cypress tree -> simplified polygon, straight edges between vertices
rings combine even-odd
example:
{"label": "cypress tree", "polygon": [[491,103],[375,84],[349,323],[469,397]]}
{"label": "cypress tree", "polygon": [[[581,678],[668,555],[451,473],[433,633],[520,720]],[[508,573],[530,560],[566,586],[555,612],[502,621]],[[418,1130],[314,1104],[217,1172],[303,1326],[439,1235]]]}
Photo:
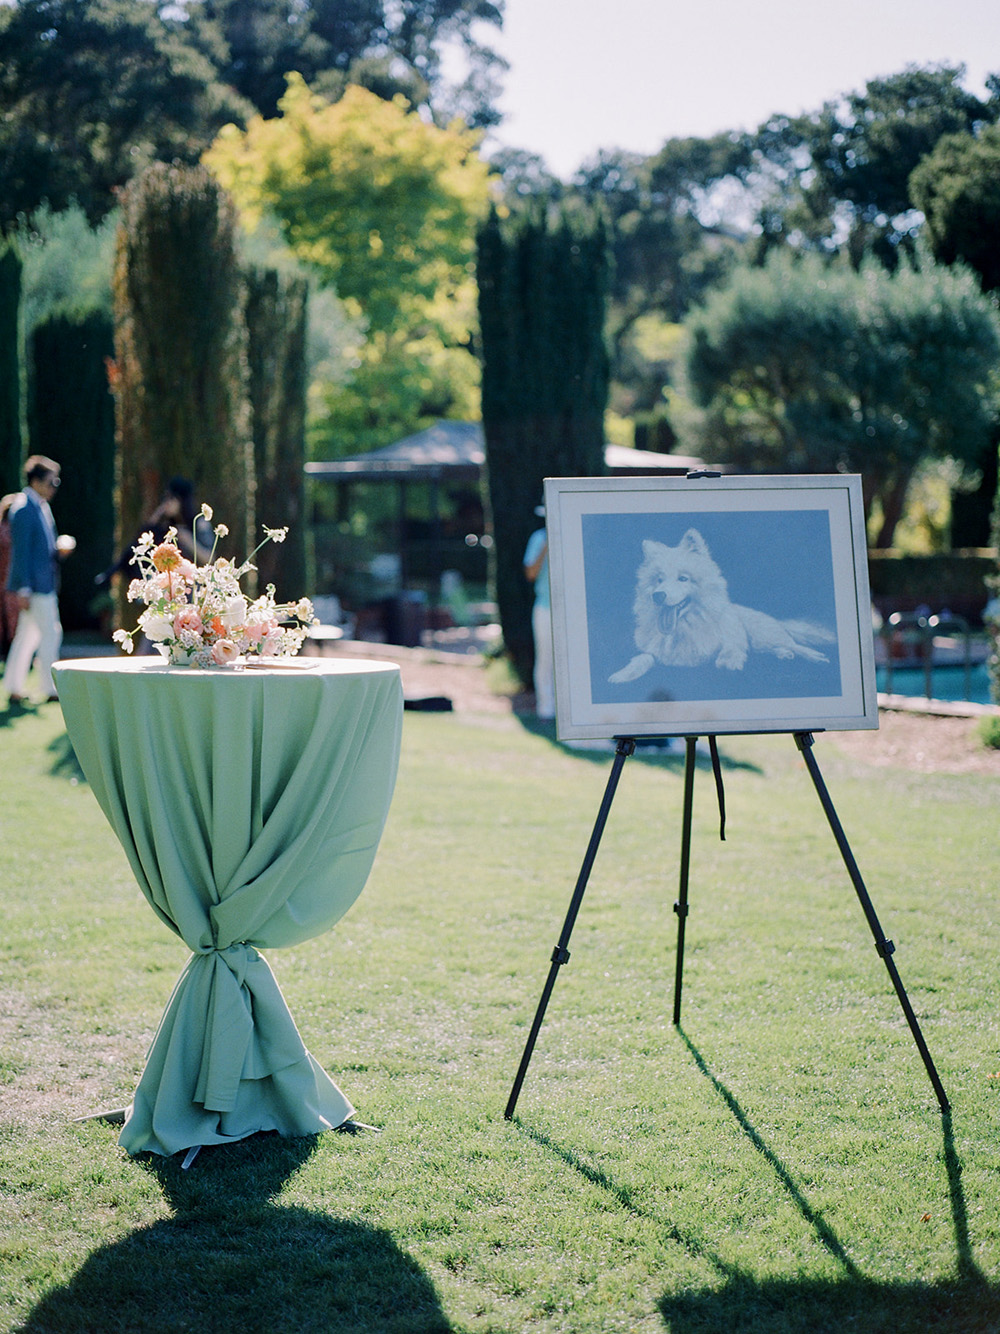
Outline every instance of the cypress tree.
{"label": "cypress tree", "polygon": [[77,315],[54,315],[35,327],[30,342],[27,421],[32,452],[47,455],[60,463],[62,484],[52,504],[57,525],[77,538],[77,550],[62,565],[60,609],[66,629],[91,629],[99,622],[93,607],[95,597],[94,576],[109,565],[115,549],[114,514],[115,442],[113,399],[108,385],[107,365],[113,354],[112,321],[103,311]]}
{"label": "cypress tree", "polygon": [[116,364],[114,382],[119,449],[120,539],[129,540],[158,501],[168,479],[179,474],[194,482],[196,500],[209,503],[231,532],[219,552],[241,560],[255,529],[252,455],[245,392],[245,356],[241,274],[237,254],[236,216],[232,201],[204,168],[156,163],[134,179],[122,193],[114,278]]}
{"label": "cypress tree", "polygon": [[19,489],[23,482],[21,475],[22,453],[21,422],[21,385],[19,335],[19,310],[21,294],[21,260],[12,243],[0,244],[0,495]]}
{"label": "cypress tree", "polygon": [[274,583],[280,599],[288,600],[302,595],[306,586],[305,479],[306,352],[308,283],[302,278],[285,278],[275,270],[252,267],[245,273],[248,383],[259,523],[272,528],[287,526],[289,531],[284,543],[265,545],[256,556],[260,589]]}
{"label": "cypress tree", "polygon": [[534,511],[542,498],[542,482],[546,476],[595,476],[604,473],[604,416],[608,387],[608,361],[604,335],[604,314],[609,273],[607,232],[601,217],[566,213],[551,219],[536,211],[502,222],[494,210],[481,227],[477,239],[477,272],[483,369],[482,410],[486,451],[488,496],[495,537],[495,587],[505,646],[518,676],[527,684],[531,679],[534,657],[531,630],[532,589],[523,575],[522,560],[528,536],[540,523]]}

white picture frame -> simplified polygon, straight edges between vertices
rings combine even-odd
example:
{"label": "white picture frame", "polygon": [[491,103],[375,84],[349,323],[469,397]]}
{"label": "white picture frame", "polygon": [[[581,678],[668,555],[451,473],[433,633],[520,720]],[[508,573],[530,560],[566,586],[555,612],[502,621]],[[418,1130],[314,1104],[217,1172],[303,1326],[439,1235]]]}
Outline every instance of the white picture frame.
{"label": "white picture frame", "polygon": [[559,740],[867,729],[879,726],[861,479],[857,475],[550,478],[544,482],[556,685],[556,729]]}

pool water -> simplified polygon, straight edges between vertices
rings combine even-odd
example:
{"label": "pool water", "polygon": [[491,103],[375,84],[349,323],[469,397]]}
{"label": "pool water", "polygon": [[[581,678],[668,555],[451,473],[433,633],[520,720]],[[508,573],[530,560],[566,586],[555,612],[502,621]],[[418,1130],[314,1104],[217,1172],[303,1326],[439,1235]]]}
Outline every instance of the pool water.
{"label": "pool water", "polygon": [[[970,665],[967,692],[965,668],[961,663],[934,666],[931,673],[931,686],[933,698],[946,701],[968,701],[981,704],[991,704],[990,685],[986,663],[978,663]],[[925,674],[923,668],[895,668],[892,673],[891,689],[894,694],[925,697],[926,692]],[[885,667],[878,667],[876,673],[877,690],[883,692],[887,690]]]}

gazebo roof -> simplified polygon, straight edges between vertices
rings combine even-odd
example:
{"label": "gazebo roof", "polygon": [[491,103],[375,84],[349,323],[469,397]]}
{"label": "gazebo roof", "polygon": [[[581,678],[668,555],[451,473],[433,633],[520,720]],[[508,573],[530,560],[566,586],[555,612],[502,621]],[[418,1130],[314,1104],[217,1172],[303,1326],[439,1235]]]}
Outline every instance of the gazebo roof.
{"label": "gazebo roof", "polygon": [[[339,481],[419,481],[426,480],[477,481],[486,460],[482,424],[475,422],[440,420],[432,426],[380,449],[327,462],[312,462],[305,465],[306,475],[318,480]],[[684,475],[691,469],[705,466],[701,460],[684,456],[657,453],[610,444],[605,446],[605,464],[611,475]]]}

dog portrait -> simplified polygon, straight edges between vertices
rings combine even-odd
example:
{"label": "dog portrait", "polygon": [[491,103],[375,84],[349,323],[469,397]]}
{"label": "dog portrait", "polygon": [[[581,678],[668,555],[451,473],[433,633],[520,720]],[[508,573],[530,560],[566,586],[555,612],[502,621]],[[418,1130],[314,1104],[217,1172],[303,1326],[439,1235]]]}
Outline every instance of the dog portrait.
{"label": "dog portrait", "polygon": [[725,670],[743,671],[750,653],[768,653],[780,659],[802,658],[825,663],[829,658],[818,646],[832,644],[836,636],[829,628],[802,620],[782,619],[730,600],[727,584],[700,531],[690,527],[675,546],[649,539],[642,540],[642,560],[636,576],[633,604],[635,657],[607,678],[613,685],[633,681],[646,674],[657,662],[667,666],[696,667],[708,663]]}
{"label": "dog portrait", "polygon": [[849,475],[741,476],[706,472],[691,475],[545,479],[558,738],[574,740],[830,729],[879,725],[861,478]]}

